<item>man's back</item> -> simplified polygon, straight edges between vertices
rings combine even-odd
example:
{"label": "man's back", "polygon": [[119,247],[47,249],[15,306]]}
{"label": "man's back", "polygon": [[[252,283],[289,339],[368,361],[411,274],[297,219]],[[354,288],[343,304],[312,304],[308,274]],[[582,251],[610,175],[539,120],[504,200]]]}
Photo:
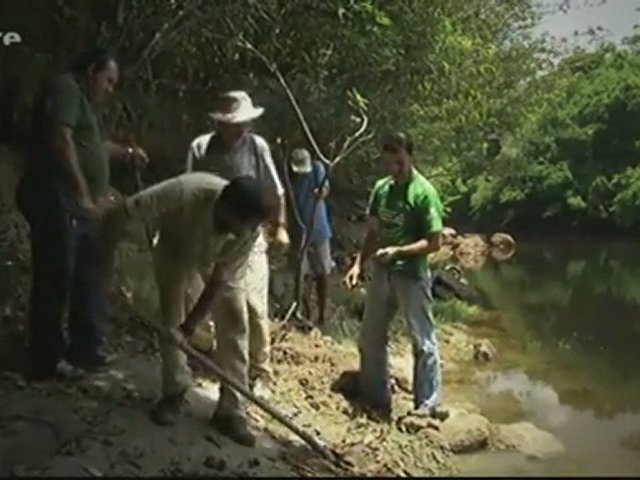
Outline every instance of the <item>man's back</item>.
{"label": "man's back", "polygon": [[246,250],[246,244],[252,244],[257,233],[248,230],[242,237],[234,238],[225,233],[217,233],[213,224],[213,210],[220,195],[229,182],[216,175],[203,172],[190,172],[166,180],[144,190],[127,199],[126,210],[130,218],[141,220],[159,229],[160,241],[163,245],[163,249],[172,251],[174,256],[184,262],[194,266],[207,265],[213,262],[224,260],[219,254],[221,248],[228,245],[231,250]]}

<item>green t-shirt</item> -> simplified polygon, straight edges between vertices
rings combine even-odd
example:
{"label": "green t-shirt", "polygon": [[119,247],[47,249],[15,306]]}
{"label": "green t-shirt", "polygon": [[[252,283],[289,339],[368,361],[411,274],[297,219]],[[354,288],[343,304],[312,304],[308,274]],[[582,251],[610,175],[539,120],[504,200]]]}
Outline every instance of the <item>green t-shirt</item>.
{"label": "green t-shirt", "polygon": [[38,134],[46,136],[50,134],[52,128],[56,126],[65,126],[71,128],[80,167],[91,193],[95,197],[102,195],[107,191],[110,181],[110,171],[108,157],[100,131],[99,121],[89,101],[74,78],[71,74],[61,74],[51,79],[44,96],[44,101],[38,115],[38,124],[41,130]]}
{"label": "green t-shirt", "polygon": [[[392,177],[386,177],[377,181],[370,196],[368,214],[378,219],[380,224],[380,231],[378,248],[407,245],[427,236],[441,231],[443,227],[443,206],[437,191],[431,183],[415,169],[410,179],[402,184],[396,183]],[[427,256],[416,256],[396,259],[391,265],[391,269],[412,275],[418,275],[427,269]]]}

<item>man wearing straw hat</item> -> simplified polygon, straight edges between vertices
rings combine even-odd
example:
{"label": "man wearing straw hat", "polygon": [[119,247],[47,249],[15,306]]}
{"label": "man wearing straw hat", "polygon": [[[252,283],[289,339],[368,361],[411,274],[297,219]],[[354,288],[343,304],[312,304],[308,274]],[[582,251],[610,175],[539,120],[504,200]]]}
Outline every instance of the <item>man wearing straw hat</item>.
{"label": "man wearing straw hat", "polygon": [[[255,106],[247,93],[243,91],[231,91],[219,96],[214,112],[208,114],[216,122],[215,131],[195,137],[190,146],[187,157],[186,171],[204,171],[216,174],[230,181],[239,176],[247,175],[258,179],[277,199],[279,206],[277,213],[254,243],[244,284],[248,319],[248,351],[238,352],[238,362],[248,363],[248,376],[250,385],[256,395],[268,397],[270,393],[269,384],[271,380],[268,302],[269,268],[267,252],[268,247],[267,238],[274,246],[285,248],[290,244],[286,226],[286,213],[283,188],[273,161],[269,147],[265,139],[251,132],[251,122],[261,116],[264,111],[263,107]],[[193,298],[202,288],[202,280],[195,277],[190,293]],[[240,404],[239,396],[236,403]]]}

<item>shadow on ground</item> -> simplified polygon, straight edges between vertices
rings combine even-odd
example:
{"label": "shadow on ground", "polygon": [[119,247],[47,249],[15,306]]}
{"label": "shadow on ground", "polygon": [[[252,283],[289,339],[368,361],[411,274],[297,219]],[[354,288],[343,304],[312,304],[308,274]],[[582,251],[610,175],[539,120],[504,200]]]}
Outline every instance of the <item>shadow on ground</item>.
{"label": "shadow on ground", "polygon": [[276,441],[267,433],[260,433],[257,448],[251,449],[236,445],[210,428],[207,422],[217,402],[217,387],[209,383],[197,386],[188,394],[189,405],[184,418],[174,427],[158,427],[151,423],[146,413],[157,395],[159,358],[146,354],[125,355],[108,370],[88,377],[74,384],[50,382],[30,383],[20,373],[25,357],[19,341],[12,337],[1,339],[0,408],[0,475],[33,476],[176,476],[180,475],[215,476],[241,475],[297,476],[292,467],[282,459],[283,452],[292,448]]}

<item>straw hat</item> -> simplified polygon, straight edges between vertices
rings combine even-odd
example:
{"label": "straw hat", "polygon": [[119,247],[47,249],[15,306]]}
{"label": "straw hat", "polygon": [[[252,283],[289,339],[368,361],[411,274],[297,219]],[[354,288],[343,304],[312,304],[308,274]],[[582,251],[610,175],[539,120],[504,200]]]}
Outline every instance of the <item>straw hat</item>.
{"label": "straw hat", "polygon": [[208,115],[218,122],[235,124],[248,122],[257,118],[263,114],[264,108],[255,106],[247,93],[243,91],[232,91],[222,94],[216,103],[215,110]]}

